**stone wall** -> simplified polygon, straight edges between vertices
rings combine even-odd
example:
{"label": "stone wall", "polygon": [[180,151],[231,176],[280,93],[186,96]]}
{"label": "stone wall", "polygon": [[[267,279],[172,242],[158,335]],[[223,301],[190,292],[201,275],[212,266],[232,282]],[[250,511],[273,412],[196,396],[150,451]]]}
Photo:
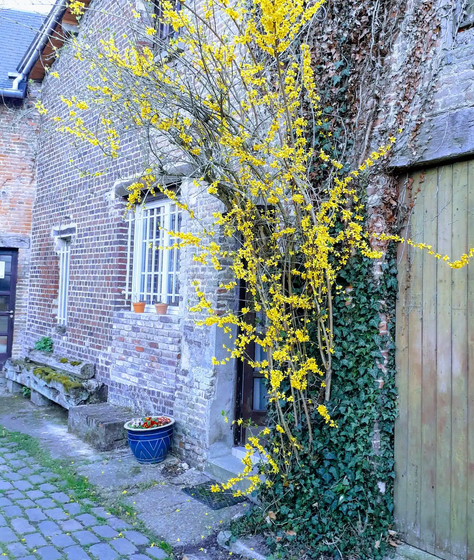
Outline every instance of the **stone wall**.
{"label": "stone wall", "polygon": [[25,102],[4,100],[0,104],[0,248],[19,248],[18,273],[14,326],[13,357],[17,357],[21,354],[22,340],[26,322],[28,302],[28,283],[30,264],[30,238],[32,209],[35,191],[35,165],[38,119],[33,106],[35,94],[35,87],[31,95]]}

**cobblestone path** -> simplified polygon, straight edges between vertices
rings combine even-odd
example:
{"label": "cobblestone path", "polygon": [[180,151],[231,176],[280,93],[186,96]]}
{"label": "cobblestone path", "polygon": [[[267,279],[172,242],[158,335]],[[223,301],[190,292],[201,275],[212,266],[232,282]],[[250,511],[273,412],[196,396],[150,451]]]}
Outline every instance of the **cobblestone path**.
{"label": "cobblestone path", "polygon": [[88,500],[76,500],[68,494],[60,477],[44,468],[33,459],[26,451],[17,449],[17,443],[0,444],[0,545],[3,555],[12,559],[27,560],[161,560],[168,557],[163,549],[153,546],[149,539],[124,521],[112,515]]}

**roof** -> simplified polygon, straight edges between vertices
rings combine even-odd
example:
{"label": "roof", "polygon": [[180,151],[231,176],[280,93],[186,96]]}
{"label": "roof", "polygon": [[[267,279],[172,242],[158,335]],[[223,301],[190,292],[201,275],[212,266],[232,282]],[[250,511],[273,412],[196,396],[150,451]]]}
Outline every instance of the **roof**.
{"label": "roof", "polygon": [[12,88],[13,79],[8,77],[8,72],[17,72],[17,67],[35,37],[45,18],[45,15],[9,9],[0,9],[0,89]]}

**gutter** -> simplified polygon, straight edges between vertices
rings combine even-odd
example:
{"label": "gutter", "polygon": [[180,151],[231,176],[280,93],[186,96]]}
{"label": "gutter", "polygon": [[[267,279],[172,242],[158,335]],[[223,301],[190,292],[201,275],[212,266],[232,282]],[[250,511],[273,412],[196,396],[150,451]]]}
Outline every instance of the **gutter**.
{"label": "gutter", "polygon": [[21,82],[28,78],[29,73],[40,56],[50,36],[54,31],[56,27],[60,22],[66,10],[66,0],[57,0],[55,5],[48,15],[34,39],[17,67],[17,75],[14,80],[11,88],[0,88],[0,97],[7,97],[23,99],[26,95],[26,88],[20,88]]}

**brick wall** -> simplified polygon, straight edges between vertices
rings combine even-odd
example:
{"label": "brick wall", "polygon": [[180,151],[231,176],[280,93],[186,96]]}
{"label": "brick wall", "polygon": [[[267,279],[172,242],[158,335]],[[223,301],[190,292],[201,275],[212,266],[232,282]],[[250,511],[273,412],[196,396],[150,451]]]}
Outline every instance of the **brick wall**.
{"label": "brick wall", "polygon": [[[109,401],[115,404],[128,407],[143,414],[159,412],[170,415],[174,414],[174,400],[177,370],[179,365],[181,348],[181,318],[173,315],[159,315],[152,313],[137,314],[130,311],[114,313],[111,355],[111,364],[109,388]],[[142,390],[146,386],[146,393]]]}
{"label": "brick wall", "polygon": [[19,248],[18,273],[14,326],[13,357],[18,356],[21,352],[22,338],[26,323],[28,299],[28,283],[30,260],[29,239],[31,227],[31,218],[35,189],[35,162],[38,118],[32,106],[36,92],[34,87],[30,98],[22,102],[5,100],[0,103],[0,246],[7,248]]}
{"label": "brick wall", "polygon": [[[131,302],[125,298],[128,225],[124,218],[125,201],[115,195],[114,183],[141,171],[146,157],[134,137],[123,142],[120,156],[112,163],[104,158],[100,151],[83,143],[77,143],[56,131],[49,117],[65,115],[67,109],[59,98],[73,96],[81,79],[81,66],[66,47],[52,68],[60,77],[47,76],[42,87],[42,99],[49,113],[42,121],[37,179],[37,195],[33,213],[30,295],[27,338],[24,351],[42,336],[52,336],[56,353],[96,363],[97,377],[107,385],[109,402],[129,407],[138,413],[164,413],[173,415],[177,422],[176,448],[183,458],[194,464],[203,463],[211,445],[218,440],[231,441],[231,432],[221,417],[221,410],[233,412],[234,364],[218,368],[212,364],[212,356],[222,352],[221,333],[213,329],[196,326],[187,309],[196,300],[192,280],[197,278],[219,308],[234,304],[235,294],[227,294],[218,285],[229,278],[229,269],[218,272],[193,260],[193,249],[180,250],[180,282],[182,289],[179,315],[134,314],[130,310]],[[71,240],[69,299],[66,329],[57,327],[58,257],[52,230],[66,225],[76,228]],[[82,20],[80,32],[100,36],[100,30],[107,30],[106,38],[114,28],[123,32],[123,19],[115,20],[112,15],[116,0],[94,0],[93,7]],[[209,220],[210,213],[221,208],[210,195],[197,195],[191,180],[182,186],[183,195],[203,221]],[[79,169],[86,169],[89,174],[81,174]],[[96,171],[103,172],[101,176],[93,177]],[[184,223],[183,228],[198,226]]]}
{"label": "brick wall", "polygon": [[[129,142],[120,159],[110,165],[98,148],[74,140],[56,131],[56,126],[51,120],[52,116],[66,116],[67,107],[61,100],[61,96],[70,97],[76,92],[77,80],[84,79],[83,68],[66,46],[52,67],[61,77],[46,76],[41,89],[42,102],[48,107],[48,114],[42,117],[37,172],[37,195],[33,212],[30,294],[27,334],[23,351],[27,351],[39,337],[48,336],[52,337],[56,353],[96,363],[97,377],[107,384],[109,379],[113,318],[115,312],[129,307],[124,296],[126,265],[127,224],[124,218],[125,201],[113,195],[113,186],[116,179],[134,174],[139,153],[138,146],[133,141]],[[69,295],[66,329],[57,328],[59,261],[52,230],[71,224],[77,232],[71,236]],[[100,38],[100,30],[110,30],[116,22],[112,14],[118,4],[113,0],[95,0],[95,7],[104,9],[90,10],[83,18],[81,30]],[[92,176],[98,171],[103,172],[101,176]],[[89,121],[95,116],[90,114]]]}

